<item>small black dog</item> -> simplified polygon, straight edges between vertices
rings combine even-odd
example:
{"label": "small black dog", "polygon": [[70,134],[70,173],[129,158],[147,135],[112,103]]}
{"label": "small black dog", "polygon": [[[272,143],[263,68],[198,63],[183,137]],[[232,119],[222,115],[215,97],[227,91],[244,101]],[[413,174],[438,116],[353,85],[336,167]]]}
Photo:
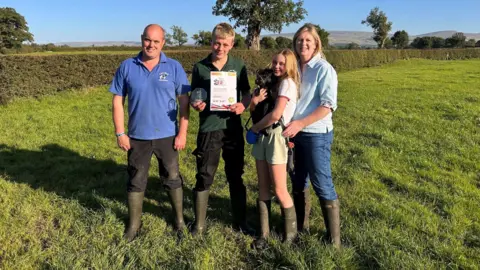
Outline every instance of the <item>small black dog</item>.
{"label": "small black dog", "polygon": [[251,118],[254,125],[261,120],[264,116],[273,111],[275,104],[275,98],[272,93],[277,85],[278,80],[274,73],[272,69],[267,68],[265,69],[261,69],[257,71],[255,83],[257,87],[254,91],[254,95],[257,96],[260,94],[260,89],[264,88],[267,89],[267,98],[261,102],[256,106],[254,111],[251,114]]}

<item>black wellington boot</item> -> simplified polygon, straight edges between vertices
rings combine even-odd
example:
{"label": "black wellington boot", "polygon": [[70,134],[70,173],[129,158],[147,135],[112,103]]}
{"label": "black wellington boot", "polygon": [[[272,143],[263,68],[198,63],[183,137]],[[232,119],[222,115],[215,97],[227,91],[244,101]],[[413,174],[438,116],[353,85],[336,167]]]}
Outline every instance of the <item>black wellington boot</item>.
{"label": "black wellington boot", "polygon": [[247,235],[255,236],[255,230],[248,226],[246,219],[246,189],[244,185],[233,188],[231,185],[229,188],[231,199],[231,203],[233,215],[233,227],[238,230]]}
{"label": "black wellington boot", "polygon": [[297,217],[297,228],[299,232],[309,231],[309,218],[311,210],[310,191],[308,188],[300,192],[293,192],[293,200]]}

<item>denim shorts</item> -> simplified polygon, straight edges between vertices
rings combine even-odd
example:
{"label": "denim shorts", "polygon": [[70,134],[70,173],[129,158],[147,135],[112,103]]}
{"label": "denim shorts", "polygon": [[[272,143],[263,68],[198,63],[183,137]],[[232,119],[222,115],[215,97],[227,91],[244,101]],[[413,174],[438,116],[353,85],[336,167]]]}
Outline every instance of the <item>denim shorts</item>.
{"label": "denim shorts", "polygon": [[308,182],[309,178],[315,192],[320,200],[333,200],[337,199],[337,195],[335,189],[332,179],[331,166],[331,147],[333,140],[333,130],[326,133],[312,133],[300,132],[294,137],[295,147],[295,175],[292,180],[293,192],[303,191],[306,188],[308,188]]}

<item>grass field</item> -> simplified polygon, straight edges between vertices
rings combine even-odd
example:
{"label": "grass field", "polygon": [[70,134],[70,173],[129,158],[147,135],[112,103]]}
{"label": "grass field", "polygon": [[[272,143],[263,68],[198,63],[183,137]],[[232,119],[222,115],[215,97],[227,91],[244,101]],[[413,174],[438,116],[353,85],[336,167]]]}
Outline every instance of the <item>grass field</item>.
{"label": "grass field", "polygon": [[[375,68],[339,73],[339,107],[335,115],[335,133],[332,162],[334,181],[341,200],[342,250],[338,251],[319,242],[324,228],[318,201],[314,198],[310,233],[301,236],[297,244],[290,246],[282,245],[276,235],[270,240],[271,248],[261,253],[248,248],[253,239],[232,230],[228,191],[223,170],[219,168],[213,188],[208,213],[208,230],[204,238],[193,238],[189,235],[179,242],[172,232],[172,217],[168,200],[158,177],[156,160],[153,160],[144,207],[143,227],[139,238],[130,244],[121,239],[127,214],[125,187],[126,177],[126,156],[116,146],[110,111],[111,96],[106,87],[63,93],[38,99],[19,99],[0,109],[0,269],[64,268],[119,269],[368,269],[479,269],[480,263],[480,61],[444,61],[410,60]],[[192,112],[187,149],[181,153],[181,171],[185,177],[185,214],[188,223],[193,221],[192,201],[195,167],[193,154],[198,117]],[[249,217],[253,225],[258,225],[255,208],[257,187],[253,161],[249,147],[246,151],[246,172],[244,176],[248,191]],[[275,231],[282,227],[279,206],[274,205],[273,221]]]}

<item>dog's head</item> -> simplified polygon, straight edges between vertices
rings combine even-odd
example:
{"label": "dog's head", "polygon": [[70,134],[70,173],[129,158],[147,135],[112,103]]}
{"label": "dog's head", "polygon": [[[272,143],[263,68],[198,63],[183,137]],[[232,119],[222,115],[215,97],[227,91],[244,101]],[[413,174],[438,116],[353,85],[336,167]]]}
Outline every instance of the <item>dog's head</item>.
{"label": "dog's head", "polygon": [[255,90],[255,94],[258,95],[259,89],[264,88],[266,88],[269,93],[274,88],[276,83],[277,83],[277,78],[274,74],[273,70],[269,68],[265,68],[267,69],[261,69],[257,70],[255,84],[257,85],[257,89]]}

